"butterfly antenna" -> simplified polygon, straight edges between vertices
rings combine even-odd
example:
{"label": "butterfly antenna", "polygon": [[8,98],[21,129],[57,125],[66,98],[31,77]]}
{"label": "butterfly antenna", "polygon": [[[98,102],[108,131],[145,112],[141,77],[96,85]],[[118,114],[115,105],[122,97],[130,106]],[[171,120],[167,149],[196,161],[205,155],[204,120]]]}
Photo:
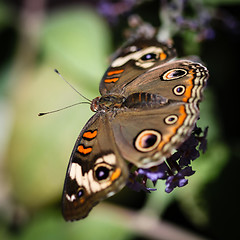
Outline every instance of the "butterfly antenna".
{"label": "butterfly antenna", "polygon": [[64,78],[59,72],[57,69],[54,69],[54,70],[67,84],[76,92],[82,97],[86,100],[90,102],[92,101],[83,95],[75,88],[66,80]]}
{"label": "butterfly antenna", "polygon": [[81,104],[91,104],[88,102],[78,102],[80,103],[76,103],[62,108],[55,110],[46,112],[38,113],[38,116],[41,116],[57,112],[71,107]]}

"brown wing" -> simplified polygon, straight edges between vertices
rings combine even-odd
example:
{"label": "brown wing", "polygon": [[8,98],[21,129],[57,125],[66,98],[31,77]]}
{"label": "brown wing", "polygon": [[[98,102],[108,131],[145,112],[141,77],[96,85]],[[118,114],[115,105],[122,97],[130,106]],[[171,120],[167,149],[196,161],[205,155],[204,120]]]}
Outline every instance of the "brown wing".
{"label": "brown wing", "polygon": [[91,209],[100,201],[114,194],[119,191],[125,186],[128,175],[128,170],[126,165],[119,154],[115,144],[112,132],[110,129],[108,121],[105,114],[100,113],[96,113],[88,122],[80,134],[77,140],[71,156],[66,175],[62,198],[62,211],[63,215],[66,220],[77,220],[86,217]]}
{"label": "brown wing", "polygon": [[147,168],[160,164],[165,158],[170,156],[173,150],[177,149],[189,136],[194,127],[199,115],[199,102],[202,98],[202,93],[208,78],[208,72],[206,68],[200,64],[184,60],[180,60],[163,64],[152,69],[127,84],[123,90],[123,95],[127,96],[124,106],[124,111],[119,111],[111,122],[116,142],[122,156],[127,160],[133,163],[138,167]]}
{"label": "brown wing", "polygon": [[137,78],[133,81],[129,82],[124,88],[122,93],[124,96],[128,96],[134,93],[138,93],[145,92],[158,95],[169,100],[188,102],[197,102],[201,100],[203,91],[206,86],[207,80],[209,76],[208,71],[203,65],[191,61],[181,60],[169,62],[151,69]]}
{"label": "brown wing", "polygon": [[129,43],[122,48],[118,52],[115,57],[110,66],[105,73],[101,81],[99,89],[101,95],[116,94],[121,94],[122,90],[126,84],[133,80],[137,77],[151,68],[155,66],[163,63],[175,57],[176,55],[175,49],[165,44],[159,42],[155,39],[148,40],[146,39],[139,39]]}
{"label": "brown wing", "polygon": [[199,115],[199,110],[195,103],[175,102],[171,104],[168,104],[158,108],[135,109],[135,111],[129,110],[119,112],[111,122],[116,143],[123,158],[141,168],[147,168],[158,165],[171,155],[173,150],[177,149],[189,136],[194,127]]}

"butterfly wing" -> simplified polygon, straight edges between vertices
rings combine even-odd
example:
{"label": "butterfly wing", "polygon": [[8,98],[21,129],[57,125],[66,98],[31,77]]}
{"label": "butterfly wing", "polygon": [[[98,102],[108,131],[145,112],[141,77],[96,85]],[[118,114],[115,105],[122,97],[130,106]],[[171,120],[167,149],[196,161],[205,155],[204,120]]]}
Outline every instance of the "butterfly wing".
{"label": "butterfly wing", "polygon": [[128,175],[128,170],[126,165],[119,154],[113,140],[113,135],[110,129],[108,120],[106,114],[100,113],[96,113],[88,122],[81,132],[77,140],[72,153],[66,175],[62,198],[62,211],[63,215],[66,220],[77,220],[86,217],[91,209],[100,201],[114,194],[119,191],[125,186]]}
{"label": "butterfly wing", "polygon": [[139,167],[146,168],[158,165],[188,138],[199,116],[199,102],[202,98],[202,93],[207,81],[208,73],[205,67],[200,64],[187,60],[169,61],[176,56],[174,49],[153,39],[150,40],[136,40],[128,44],[119,51],[101,80],[100,87],[100,92],[103,97],[110,96],[114,98],[124,99],[121,110],[107,108],[113,106],[108,103],[105,110],[99,110],[89,121],[83,129],[78,138],[72,153],[66,175],[62,199],[62,207],[63,215],[66,220],[76,220],[86,217],[91,209],[100,201],[120,191],[125,185],[129,174],[125,159]]}
{"label": "butterfly wing", "polygon": [[111,122],[114,133],[116,143],[123,158],[142,168],[147,168],[158,165],[171,155],[173,150],[177,149],[190,135],[194,127],[199,115],[199,111],[196,105],[193,103],[176,102],[159,108],[155,108],[128,110],[118,113]]}
{"label": "butterfly wing", "polygon": [[123,93],[126,97],[124,104],[124,111],[119,111],[115,117],[111,122],[114,133],[116,143],[122,156],[127,160],[133,163],[138,167],[147,168],[158,165],[171,155],[173,150],[178,148],[190,135],[199,116],[199,102],[202,98],[202,93],[208,78],[208,72],[206,68],[200,64],[184,60],[169,62],[153,68],[127,84],[124,89]]}
{"label": "butterfly wing", "polygon": [[165,44],[159,42],[155,39],[138,39],[129,43],[122,48],[118,51],[110,66],[105,73],[101,81],[99,90],[101,95],[116,94],[121,94],[123,89],[125,85],[149,69],[159,64],[161,64],[175,57],[176,55],[175,49]]}
{"label": "butterfly wing", "polygon": [[129,82],[124,88],[122,94],[127,97],[131,95],[131,94],[144,92],[161,96],[169,100],[187,102],[197,102],[201,100],[203,91],[206,86],[207,80],[209,76],[208,71],[202,64],[187,60],[179,60],[175,61],[169,62],[155,67],[149,70],[145,73],[141,75],[133,81]]}

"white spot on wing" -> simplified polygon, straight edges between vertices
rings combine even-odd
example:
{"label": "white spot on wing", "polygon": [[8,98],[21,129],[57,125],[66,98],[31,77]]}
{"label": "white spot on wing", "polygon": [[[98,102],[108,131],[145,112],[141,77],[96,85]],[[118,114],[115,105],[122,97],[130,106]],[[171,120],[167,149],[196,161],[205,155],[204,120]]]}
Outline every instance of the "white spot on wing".
{"label": "white spot on wing", "polygon": [[[79,186],[84,186],[87,192],[90,193],[91,193],[90,185],[87,171],[84,175],[84,177],[82,174],[82,185]],[[92,171],[91,169],[89,172]]]}
{"label": "white spot on wing", "polygon": [[77,164],[76,163],[72,163],[69,168],[70,168],[69,175],[72,180],[76,178],[76,166]]}
{"label": "white spot on wing", "polygon": [[111,153],[111,154],[106,155],[101,158],[103,158],[105,162],[111,165],[115,165],[116,163],[116,158],[115,154]]}
{"label": "white spot on wing", "polygon": [[115,165],[116,163],[116,159],[115,154],[111,153],[107,155],[105,155],[97,159],[95,163],[98,164],[103,163],[103,162],[107,163],[111,165]]}
{"label": "white spot on wing", "polygon": [[156,63],[154,62],[148,62],[142,63],[136,62],[136,65],[140,67],[147,68],[148,68],[154,65]]}
{"label": "white spot on wing", "polygon": [[[93,174],[93,170],[91,169],[83,175],[82,168],[78,163],[72,163],[70,167],[69,175],[72,180],[74,180],[75,179],[78,185],[84,187],[89,194],[92,192],[97,192],[108,187],[111,183],[112,182],[104,182],[100,183],[94,179]],[[104,162],[111,165],[115,165],[116,163],[116,158],[115,154],[111,153],[101,157],[96,160],[96,164],[102,163]],[[66,194],[66,198],[70,201],[76,200],[75,199],[75,195],[70,196]]]}
{"label": "white spot on wing", "polygon": [[95,164],[99,164],[103,162],[104,162],[103,158],[101,157],[96,160]]}
{"label": "white spot on wing", "polygon": [[75,169],[76,173],[76,180],[79,186],[82,186],[83,182],[82,168],[79,164],[75,164],[78,165],[76,167],[76,171]]}
{"label": "white spot on wing", "polygon": [[75,199],[76,201],[76,198],[74,194],[73,193],[70,197],[67,193],[66,196],[66,197],[68,201],[73,202]]}
{"label": "white spot on wing", "polygon": [[98,182],[94,180],[93,175],[93,170],[91,169],[88,173],[88,180],[90,184],[91,191],[93,192],[97,192],[101,190],[101,186]]}
{"label": "white spot on wing", "polygon": [[76,163],[72,163],[70,167],[70,170],[69,175],[72,180],[76,179],[77,182],[80,187],[82,184],[82,169],[80,165]]}
{"label": "white spot on wing", "polygon": [[[87,192],[89,193],[91,192],[89,184],[88,174],[87,172],[83,175],[82,171],[82,167],[78,164],[76,163],[72,163],[70,167],[70,170],[69,175],[72,180],[74,180],[74,178],[79,186],[84,186]],[[92,171],[91,169],[90,171]]]}
{"label": "white spot on wing", "polygon": [[[122,66],[130,60],[137,60],[141,58],[143,56],[148,53],[155,52],[153,53],[158,53],[162,52],[162,49],[157,47],[152,46],[147,48],[146,48],[136,52],[134,52],[123,57],[120,57],[114,60],[111,65],[113,67],[117,67]],[[143,64],[144,69],[145,68],[149,67],[148,65],[144,66]]]}

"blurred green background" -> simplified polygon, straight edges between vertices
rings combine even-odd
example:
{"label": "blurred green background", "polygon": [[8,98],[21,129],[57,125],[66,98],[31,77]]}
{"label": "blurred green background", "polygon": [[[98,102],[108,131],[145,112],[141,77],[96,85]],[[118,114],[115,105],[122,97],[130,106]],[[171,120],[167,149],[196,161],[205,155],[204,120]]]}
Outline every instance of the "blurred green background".
{"label": "blurred green background", "polygon": [[[91,99],[99,95],[98,86],[101,78],[109,63],[109,57],[124,41],[124,33],[127,28],[127,18],[132,14],[138,14],[157,29],[167,23],[161,8],[163,2],[170,4],[176,1],[136,1],[132,0],[116,1],[38,0],[13,0],[0,2],[0,41],[1,45],[0,72],[0,239],[123,239],[139,240],[144,239],[240,239],[238,227],[240,210],[239,206],[240,198],[237,191],[239,187],[240,148],[238,118],[239,111],[238,84],[240,25],[239,21],[240,1],[217,0],[191,1],[195,5],[199,4],[208,14],[208,23],[203,22],[201,32],[208,28],[209,33],[199,37],[199,32],[186,28],[173,28],[171,33],[180,57],[187,55],[199,55],[210,71],[210,78],[204,101],[201,105],[201,116],[200,123],[202,127],[209,126],[208,151],[193,163],[194,175],[189,178],[189,184],[183,188],[176,189],[170,194],[164,193],[164,182],[159,181],[156,192],[150,194],[134,192],[126,188],[118,194],[100,204],[92,210],[88,218],[75,223],[66,223],[61,216],[60,201],[68,160],[76,139],[81,129],[92,114],[88,105],[81,105],[62,112],[42,117],[37,116],[38,112],[56,109],[80,101],[79,96],[61,80],[53,70],[57,68],[81,93]],[[196,14],[186,9],[194,20]]]}

